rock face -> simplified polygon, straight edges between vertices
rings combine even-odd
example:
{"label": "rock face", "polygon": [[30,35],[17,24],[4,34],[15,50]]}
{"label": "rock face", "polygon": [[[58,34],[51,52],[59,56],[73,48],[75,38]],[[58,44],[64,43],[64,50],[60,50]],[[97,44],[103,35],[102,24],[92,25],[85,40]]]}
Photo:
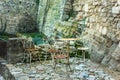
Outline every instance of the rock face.
{"label": "rock face", "polygon": [[15,38],[17,39],[13,39],[11,40],[9,39],[7,43],[7,49],[6,53],[8,54],[5,55],[5,59],[6,59],[8,63],[13,63],[22,62],[24,55],[23,47],[21,43],[21,40],[18,38],[19,39]]}
{"label": "rock face", "polygon": [[[64,11],[63,6],[64,8],[65,0],[44,0],[40,2],[39,5],[38,19],[39,23],[40,31],[44,32],[46,35],[51,36],[52,33],[50,32],[53,32],[54,28],[54,24],[60,20],[61,17],[62,19],[62,15],[61,15]],[[47,6],[48,4],[47,8],[46,12],[45,10],[46,4]],[[42,27],[43,25],[44,23],[44,27]]]}
{"label": "rock face", "polygon": [[[18,25],[21,19],[23,18],[25,13],[28,13],[33,19],[33,21],[38,19],[35,18],[37,18],[38,4],[37,6],[36,0],[0,0],[0,17],[5,20],[7,20],[7,27],[5,31],[6,32],[11,34],[15,34],[19,29],[17,28],[22,27]],[[31,24],[30,28],[32,26],[36,27],[36,23],[35,25],[33,24]],[[23,23],[25,22],[21,23],[19,24],[25,24]]]}
{"label": "rock face", "polygon": [[7,45],[6,41],[0,40],[0,56],[5,58],[6,54],[7,54],[6,49],[7,51]]}
{"label": "rock face", "polygon": [[24,32],[22,33],[27,32],[27,33],[38,32],[39,31],[38,27],[37,22],[30,14],[26,13],[25,12],[22,18],[21,16],[21,20],[20,18],[19,22],[17,26],[18,28],[18,32]]}
{"label": "rock face", "polygon": [[[72,6],[73,10],[73,12],[72,13],[76,15],[76,18],[83,17],[83,18],[86,17],[86,23],[85,21],[86,26],[85,31],[83,33],[83,39],[89,43],[87,45],[89,46],[91,53],[90,52],[91,60],[92,60],[109,67],[110,68],[120,71],[120,24],[120,0],[87,0],[73,0],[75,1],[71,4],[66,4],[66,6],[71,6]],[[71,7],[68,9],[69,10]],[[67,15],[66,13],[65,15]],[[73,17],[72,15],[71,17]]]}
{"label": "rock face", "polygon": [[9,69],[4,65],[0,63],[0,75],[1,75],[5,78],[1,80],[15,80],[14,76],[10,73]]}

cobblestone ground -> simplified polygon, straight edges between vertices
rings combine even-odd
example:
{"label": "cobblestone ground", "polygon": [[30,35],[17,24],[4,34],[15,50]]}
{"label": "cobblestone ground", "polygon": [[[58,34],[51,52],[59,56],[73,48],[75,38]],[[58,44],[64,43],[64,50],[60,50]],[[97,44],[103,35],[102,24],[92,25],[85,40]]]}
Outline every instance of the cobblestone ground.
{"label": "cobblestone ground", "polygon": [[0,80],[4,80],[3,76],[0,75]]}
{"label": "cobblestone ground", "polygon": [[[56,69],[53,69],[52,63],[49,59],[49,61],[36,62],[30,63],[32,64],[26,63],[18,63],[13,65],[11,64],[6,64],[6,65],[9,69],[11,73],[12,74],[14,75],[16,80],[117,80],[111,76],[112,75],[106,73],[104,70],[105,69],[100,68],[98,64],[94,63],[89,60],[84,61],[86,62],[81,62],[81,60],[76,60],[73,58],[70,59],[71,65],[70,65],[72,70],[71,71],[66,69],[66,65],[62,62],[64,62],[64,60],[60,62],[62,63],[57,64]],[[0,79],[0,80],[4,80],[1,76]]]}

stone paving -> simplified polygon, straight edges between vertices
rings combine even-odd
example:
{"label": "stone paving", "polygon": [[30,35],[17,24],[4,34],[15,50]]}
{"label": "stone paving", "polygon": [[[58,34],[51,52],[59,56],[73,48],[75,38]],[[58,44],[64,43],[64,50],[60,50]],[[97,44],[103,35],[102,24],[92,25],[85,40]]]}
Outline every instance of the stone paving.
{"label": "stone paving", "polygon": [[0,75],[0,80],[4,80],[3,76]]}
{"label": "stone paving", "polygon": [[[30,64],[28,63],[18,63],[13,65],[11,64],[7,64],[5,65],[9,68],[9,72],[10,71],[13,76],[14,74],[15,80],[115,80],[112,76],[106,73],[105,73],[103,69],[99,68],[99,65],[94,63],[89,60],[86,60],[86,62],[80,62],[80,60],[75,60],[75,62],[73,58],[70,59],[70,60],[71,64],[71,67],[72,71],[68,71],[67,72],[66,67],[64,63],[61,63],[57,64],[57,66],[55,70],[54,70],[52,66],[52,62],[50,61],[38,62],[34,62]],[[1,77],[3,76],[0,76],[0,80],[5,80]]]}

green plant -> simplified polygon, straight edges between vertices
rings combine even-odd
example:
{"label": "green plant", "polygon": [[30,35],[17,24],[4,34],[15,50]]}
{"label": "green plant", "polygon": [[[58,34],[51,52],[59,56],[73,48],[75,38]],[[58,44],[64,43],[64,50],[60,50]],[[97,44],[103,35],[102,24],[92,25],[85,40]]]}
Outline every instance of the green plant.
{"label": "green plant", "polygon": [[[66,38],[75,37],[80,34],[79,33],[78,31],[77,33],[78,29],[78,23],[76,22],[58,22],[55,26],[56,31],[59,31],[56,33],[62,34],[61,37]],[[55,35],[58,36],[60,35]],[[55,34],[55,33],[54,32],[54,34]]]}
{"label": "green plant", "polygon": [[27,38],[31,37],[33,41],[36,45],[42,44],[48,42],[48,38],[47,37],[44,33],[40,32],[41,33],[17,33],[16,36],[19,37],[23,37]]}

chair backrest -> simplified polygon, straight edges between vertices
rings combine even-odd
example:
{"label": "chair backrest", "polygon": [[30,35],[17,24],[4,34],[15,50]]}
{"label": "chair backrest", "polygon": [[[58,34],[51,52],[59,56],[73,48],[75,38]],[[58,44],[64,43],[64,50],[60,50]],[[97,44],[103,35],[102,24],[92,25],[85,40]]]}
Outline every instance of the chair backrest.
{"label": "chair backrest", "polygon": [[34,46],[34,42],[32,41],[23,40],[21,41],[23,49],[34,48],[36,48]]}
{"label": "chair backrest", "polygon": [[57,51],[58,55],[59,53],[62,54],[66,54],[67,50],[67,43],[63,41],[55,41],[54,46],[54,47]]}
{"label": "chair backrest", "polygon": [[63,42],[58,41],[60,42],[56,41],[55,42],[53,46],[57,49],[62,48],[63,44]]}

